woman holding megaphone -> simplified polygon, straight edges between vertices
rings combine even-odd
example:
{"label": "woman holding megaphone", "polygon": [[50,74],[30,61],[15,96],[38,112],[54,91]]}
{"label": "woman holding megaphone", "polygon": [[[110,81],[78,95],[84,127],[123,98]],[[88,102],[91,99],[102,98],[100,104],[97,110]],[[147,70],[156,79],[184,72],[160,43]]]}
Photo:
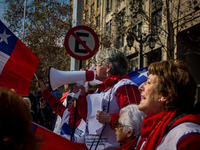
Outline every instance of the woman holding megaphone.
{"label": "woman holding megaphone", "polygon": [[118,120],[119,116],[120,109],[130,104],[139,104],[140,100],[140,94],[137,85],[132,81],[126,77],[128,69],[128,63],[124,54],[120,50],[113,48],[107,48],[109,49],[104,49],[100,51],[96,54],[96,62],[95,67],[96,75],[96,79],[102,81],[102,83],[98,85],[98,89],[95,93],[91,94],[87,94],[83,86],[78,86],[75,84],[73,88],[73,92],[76,93],[81,89],[81,92],[77,102],[77,109],[79,114],[86,122],[85,143],[88,149],[116,149],[121,145],[116,141],[115,126],[114,122]]}

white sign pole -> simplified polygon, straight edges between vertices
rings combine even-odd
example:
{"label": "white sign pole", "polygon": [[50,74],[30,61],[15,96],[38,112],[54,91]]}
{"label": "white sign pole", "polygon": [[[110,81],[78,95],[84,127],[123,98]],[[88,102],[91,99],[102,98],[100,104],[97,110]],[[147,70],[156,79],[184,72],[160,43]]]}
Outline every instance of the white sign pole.
{"label": "white sign pole", "polygon": [[[74,0],[73,3],[73,18],[72,27],[74,27],[80,25],[81,25],[82,11],[81,7],[81,3],[84,1],[80,0]],[[81,60],[77,60],[72,57],[71,58],[71,71],[78,70],[80,70],[79,65],[79,61]]]}

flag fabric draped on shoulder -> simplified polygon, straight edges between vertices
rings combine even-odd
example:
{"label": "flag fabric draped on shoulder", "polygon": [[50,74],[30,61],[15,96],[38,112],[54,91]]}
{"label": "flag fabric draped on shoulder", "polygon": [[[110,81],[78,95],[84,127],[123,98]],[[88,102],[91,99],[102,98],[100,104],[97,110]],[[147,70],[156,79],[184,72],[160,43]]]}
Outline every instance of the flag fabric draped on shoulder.
{"label": "flag fabric draped on shoulder", "polygon": [[148,66],[131,72],[128,72],[128,76],[130,80],[131,80],[135,83],[136,83],[138,87],[144,82],[146,82],[148,75]]}
{"label": "flag fabric draped on shoulder", "polygon": [[45,141],[42,144],[41,150],[67,150],[65,149],[70,150],[80,150],[83,148],[77,144],[51,131],[33,122],[33,128],[35,132],[35,136],[40,136],[44,137]]}
{"label": "flag fabric draped on shoulder", "polygon": [[39,63],[39,58],[27,47],[3,24],[1,20],[0,21],[0,86],[6,88],[10,89],[14,89],[20,96],[28,96],[30,87],[31,81]]}

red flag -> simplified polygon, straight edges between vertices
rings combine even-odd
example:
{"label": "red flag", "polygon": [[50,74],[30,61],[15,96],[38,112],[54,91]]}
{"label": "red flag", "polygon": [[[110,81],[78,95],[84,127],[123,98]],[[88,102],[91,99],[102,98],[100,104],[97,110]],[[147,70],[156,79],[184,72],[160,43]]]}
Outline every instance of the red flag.
{"label": "red flag", "polygon": [[76,143],[74,143],[71,141],[45,128],[33,122],[33,126],[35,133],[36,137],[37,135],[41,135],[44,136],[45,140],[45,141],[42,145],[44,144],[41,149],[44,150],[58,150],[56,149],[61,150],[79,150],[84,149]]}
{"label": "red flag", "polygon": [[33,52],[12,33],[0,20],[0,86],[6,88],[13,89],[21,96],[28,96],[30,87],[31,81],[36,70],[40,60],[39,59]]}

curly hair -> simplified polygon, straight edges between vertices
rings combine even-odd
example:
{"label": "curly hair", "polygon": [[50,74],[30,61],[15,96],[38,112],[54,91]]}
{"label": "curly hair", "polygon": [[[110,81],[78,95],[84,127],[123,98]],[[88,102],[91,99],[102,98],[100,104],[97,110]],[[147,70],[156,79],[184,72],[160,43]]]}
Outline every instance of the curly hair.
{"label": "curly hair", "polygon": [[150,74],[157,75],[158,77],[158,81],[157,92],[163,96],[167,97],[167,100],[165,104],[165,109],[168,110],[174,110],[178,108],[185,111],[192,111],[194,107],[195,97],[196,93],[197,83],[190,70],[188,66],[182,61],[177,61],[170,60],[166,61],[156,62],[149,65],[148,72]]}
{"label": "curly hair", "polygon": [[42,140],[43,141],[41,137],[35,137],[34,132],[32,124],[32,116],[30,112],[28,107],[22,98],[16,93],[12,91],[5,88],[0,88],[0,145],[1,149],[10,150],[14,150],[12,149],[19,150],[24,150],[28,149],[35,150],[40,149],[40,141],[42,144]]}

